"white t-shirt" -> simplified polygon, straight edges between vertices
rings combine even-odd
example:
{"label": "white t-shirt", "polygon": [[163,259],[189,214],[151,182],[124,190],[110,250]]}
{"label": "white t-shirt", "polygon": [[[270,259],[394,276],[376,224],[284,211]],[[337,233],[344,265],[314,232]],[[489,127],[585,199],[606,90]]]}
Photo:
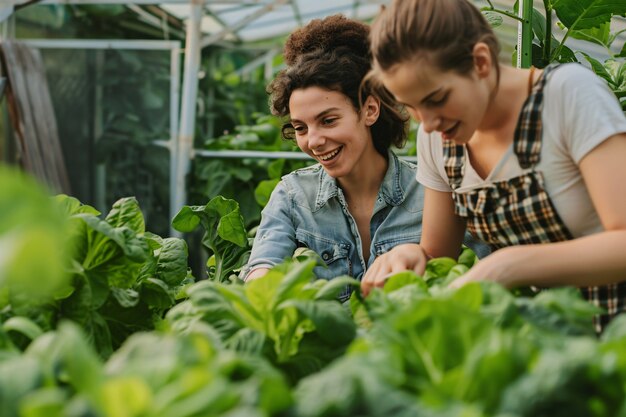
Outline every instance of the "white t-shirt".
{"label": "white t-shirt", "polygon": [[[549,74],[544,89],[544,106],[542,111],[543,133],[540,163],[534,169],[543,172],[546,190],[562,220],[575,238],[604,230],[589,196],[578,166],[582,158],[603,141],[616,134],[626,132],[626,118],[616,98],[602,79],[581,65],[572,63],[559,66]],[[417,180],[426,187],[439,191],[452,192],[444,167],[442,139],[438,132],[427,134],[420,128],[418,135],[418,165]],[[461,193],[493,183],[518,176],[525,172],[520,166],[511,145],[494,169],[484,181],[471,166],[469,158],[465,158],[465,174],[461,185],[456,191]]]}

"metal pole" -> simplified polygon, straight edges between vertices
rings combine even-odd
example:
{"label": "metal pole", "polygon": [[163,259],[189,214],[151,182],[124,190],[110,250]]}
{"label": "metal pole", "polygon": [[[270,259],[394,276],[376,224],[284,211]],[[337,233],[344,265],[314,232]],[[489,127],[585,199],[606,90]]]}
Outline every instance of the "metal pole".
{"label": "metal pole", "polygon": [[170,199],[169,215],[170,223],[170,236],[174,236],[176,232],[171,225],[171,221],[175,215],[178,208],[175,204],[173,196],[177,185],[177,181],[178,145],[177,136],[179,128],[180,78],[180,65],[181,49],[178,47],[171,49],[171,65],[170,72],[171,76],[170,85],[170,137],[168,142],[168,146],[170,161],[169,191]]}
{"label": "metal pole", "polygon": [[186,188],[186,177],[189,171],[192,154],[195,125],[195,115],[198,84],[198,73],[200,65],[200,29],[204,0],[190,0],[190,16],[187,28],[181,108],[180,127],[178,138],[178,155],[176,167],[176,176],[175,187],[171,192],[171,209],[175,212],[181,208],[186,202],[187,195]]}
{"label": "metal pole", "polygon": [[517,68],[529,68],[532,64],[532,40],[533,36],[532,29],[532,18],[533,4],[532,0],[523,0],[519,2],[519,9],[518,16],[522,19],[518,24],[517,58]]}

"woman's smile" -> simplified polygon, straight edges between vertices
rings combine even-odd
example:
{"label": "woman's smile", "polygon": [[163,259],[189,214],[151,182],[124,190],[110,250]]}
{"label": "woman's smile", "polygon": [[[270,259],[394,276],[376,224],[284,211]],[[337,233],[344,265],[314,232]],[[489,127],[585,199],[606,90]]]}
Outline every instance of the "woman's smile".
{"label": "woman's smile", "polygon": [[336,159],[343,148],[343,146],[340,146],[329,152],[321,154],[314,154],[319,161],[323,164],[326,164]]}

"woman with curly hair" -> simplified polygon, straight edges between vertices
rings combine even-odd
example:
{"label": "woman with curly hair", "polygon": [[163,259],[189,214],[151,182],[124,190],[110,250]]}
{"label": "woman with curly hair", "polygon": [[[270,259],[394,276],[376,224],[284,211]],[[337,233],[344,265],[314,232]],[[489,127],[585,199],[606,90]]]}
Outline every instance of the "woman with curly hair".
{"label": "woman with curly hair", "polygon": [[[406,140],[408,117],[398,111],[395,102],[382,91],[375,91],[364,79],[372,67],[368,41],[369,25],[335,14],[322,20],[315,20],[290,35],[284,49],[286,66],[268,87],[272,113],[290,120],[283,128],[283,137],[295,140],[300,149],[319,163],[314,166],[294,171],[281,179],[264,210],[249,261],[241,274],[245,281],[261,277],[273,266],[291,256],[297,247],[306,247],[316,252],[328,266],[315,268],[317,277],[327,279],[346,274],[360,279],[375,258],[401,243],[418,243],[420,239],[423,190],[415,180],[416,166],[398,158],[390,148],[403,146]],[[350,295],[347,289],[339,298],[345,299]]]}

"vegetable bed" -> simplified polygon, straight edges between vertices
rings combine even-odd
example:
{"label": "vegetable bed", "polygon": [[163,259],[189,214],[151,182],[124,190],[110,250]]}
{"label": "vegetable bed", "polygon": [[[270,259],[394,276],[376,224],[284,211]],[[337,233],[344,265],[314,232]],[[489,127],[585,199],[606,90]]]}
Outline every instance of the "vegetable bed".
{"label": "vegetable bed", "polygon": [[[599,311],[571,287],[538,292],[509,291],[493,283],[474,283],[452,291],[445,285],[472,266],[476,257],[467,249],[459,259],[440,258],[430,261],[423,277],[407,272],[394,275],[382,290],[374,290],[366,300],[359,296],[358,281],[348,277],[317,281],[312,272],[319,259],[306,251],[272,270],[267,277],[242,285],[233,274],[244,261],[249,245],[237,203],[218,197],[204,206],[184,207],[172,224],[182,232],[201,227],[208,231],[203,241],[214,257],[210,260],[209,279],[197,281],[187,266],[188,247],[182,239],[157,236],[145,230],[142,212],[135,198],[120,199],[105,216],[69,196],[49,197],[39,185],[17,172],[1,169],[0,176],[0,416],[109,416],[113,417],[260,416],[498,416],[626,416],[626,318],[619,316],[599,338],[594,332],[590,318]],[[335,298],[348,284],[354,291],[349,303],[341,304]]]}

